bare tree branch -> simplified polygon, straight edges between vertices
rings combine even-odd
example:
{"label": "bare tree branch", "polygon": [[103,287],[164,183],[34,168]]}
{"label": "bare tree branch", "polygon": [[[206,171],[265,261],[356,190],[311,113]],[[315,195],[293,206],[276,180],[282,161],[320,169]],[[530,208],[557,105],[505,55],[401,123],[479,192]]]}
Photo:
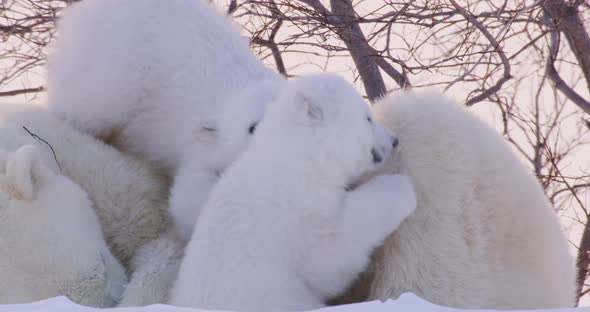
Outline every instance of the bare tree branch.
{"label": "bare tree branch", "polygon": [[252,43],[259,44],[267,47],[270,49],[276,64],[277,70],[279,73],[286,77],[288,76],[284,63],[281,51],[279,50],[278,46],[275,41],[276,36],[283,24],[283,20],[274,0],[269,0],[270,9],[272,17],[276,19],[276,22],[272,28],[269,37],[265,40],[259,37],[252,38]]}
{"label": "bare tree branch", "polygon": [[[548,14],[552,17],[554,24],[558,30],[564,33],[568,40],[585,78],[588,89],[590,92],[590,37],[588,34],[584,23],[580,17],[578,9],[579,5],[579,1],[569,4],[562,0],[545,0],[544,8]],[[579,97],[574,94],[571,89],[564,88],[563,85],[567,86],[559,77],[555,77],[557,82],[561,87],[561,91],[577,105],[590,115],[590,106],[588,102]]]}
{"label": "bare tree branch", "polygon": [[39,86],[39,87],[14,90],[0,92],[0,97],[3,97],[14,96],[23,94],[34,93],[42,92],[46,90],[43,86]]}
{"label": "bare tree branch", "polygon": [[386,92],[385,84],[375,60],[373,49],[369,46],[365,37],[356,19],[351,0],[332,0],[330,1],[333,14],[340,18],[337,22],[333,18],[332,24],[340,37],[348,48],[361,78],[369,99],[373,101],[384,96]]}
{"label": "bare tree branch", "polygon": [[510,71],[511,66],[505,53],[498,42],[485,26],[480,22],[470,13],[462,7],[458,5],[456,1],[452,0],[449,0],[455,8],[466,20],[474,25],[485,37],[500,57],[504,69],[503,76],[493,86],[482,92],[478,95],[469,99],[466,103],[467,106],[470,106],[481,101],[486,99],[500,90],[504,83],[512,78]]}
{"label": "bare tree branch", "polygon": [[228,15],[232,15],[235,11],[237,8],[237,0],[231,0],[228,7],[227,12]]}
{"label": "bare tree branch", "polygon": [[579,250],[576,263],[578,269],[576,282],[577,286],[577,302],[578,304],[580,299],[583,294],[583,287],[585,282],[588,275],[588,268],[590,264],[590,253],[589,255],[590,247],[590,215],[585,216],[587,220],[584,226],[584,230],[578,248]]}
{"label": "bare tree branch", "polygon": [[558,54],[559,48],[559,35],[557,31],[552,31],[550,35],[550,46],[549,48],[550,52],[547,58],[546,65],[546,72],[548,77],[553,83],[555,87],[559,90],[569,99],[581,108],[588,114],[590,114],[590,102],[587,101],[567,84],[561,77],[556,69],[554,64]]}
{"label": "bare tree branch", "polygon": [[365,87],[368,98],[372,101],[381,97],[385,94],[386,90],[379,68],[383,69],[389,76],[393,78],[400,87],[407,88],[411,86],[410,82],[407,76],[397,70],[383,58],[369,44],[358,23],[358,19],[355,14],[351,0],[331,0],[332,13],[327,9],[317,0],[299,0],[309,5],[315,10],[325,16],[327,22],[332,26],[334,26],[334,30],[346,45],[350,53]]}

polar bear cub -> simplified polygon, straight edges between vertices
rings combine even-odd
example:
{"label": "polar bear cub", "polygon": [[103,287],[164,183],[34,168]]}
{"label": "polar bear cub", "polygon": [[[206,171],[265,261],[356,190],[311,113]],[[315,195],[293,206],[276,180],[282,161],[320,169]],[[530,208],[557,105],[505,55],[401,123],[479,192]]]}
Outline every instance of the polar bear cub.
{"label": "polar bear cub", "polygon": [[367,265],[370,253],[416,208],[415,196],[410,181],[402,175],[379,175],[351,192],[346,188],[365,173],[375,169],[389,156],[397,142],[392,134],[372,121],[370,109],[353,88],[341,79],[330,75],[317,75],[298,79],[289,83],[268,108],[249,145],[235,163],[224,172],[203,209],[181,265],[178,279],[172,291],[171,304],[209,309],[249,311],[287,311],[311,309],[324,306],[325,300],[344,290]]}
{"label": "polar bear cub", "polygon": [[126,282],[125,274],[123,268],[110,252],[102,235],[101,227],[86,193],[76,184],[64,176],[55,173],[44,164],[37,148],[31,145],[24,145],[15,152],[0,151],[0,251],[0,303],[23,303],[60,295],[64,295],[81,304],[100,307],[109,307],[119,300]]}
{"label": "polar bear cub", "polygon": [[170,213],[173,219],[179,235],[184,241],[190,240],[195,223],[202,207],[206,202],[211,190],[219,178],[220,174],[238,157],[248,144],[252,137],[268,103],[272,102],[282,82],[272,81],[259,84],[235,96],[231,96],[229,100],[241,104],[224,107],[216,117],[198,122],[202,127],[198,133],[199,142],[190,148],[183,159],[171,189],[170,206]]}

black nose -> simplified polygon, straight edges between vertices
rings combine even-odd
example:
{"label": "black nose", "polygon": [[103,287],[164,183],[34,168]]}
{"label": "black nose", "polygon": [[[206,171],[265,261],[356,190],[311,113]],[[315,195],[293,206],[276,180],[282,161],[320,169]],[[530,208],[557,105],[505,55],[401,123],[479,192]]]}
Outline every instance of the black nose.
{"label": "black nose", "polygon": [[380,163],[383,159],[381,155],[377,152],[375,148],[372,148],[371,150],[372,158],[374,163]]}
{"label": "black nose", "polygon": [[399,142],[398,138],[393,138],[392,143],[393,148],[396,148],[398,146]]}

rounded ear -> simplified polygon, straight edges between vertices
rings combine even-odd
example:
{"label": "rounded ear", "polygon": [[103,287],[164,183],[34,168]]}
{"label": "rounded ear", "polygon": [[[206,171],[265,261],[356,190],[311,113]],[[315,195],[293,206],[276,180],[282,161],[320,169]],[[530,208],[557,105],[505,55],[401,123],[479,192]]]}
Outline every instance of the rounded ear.
{"label": "rounded ear", "polygon": [[296,92],[294,100],[296,102],[296,106],[301,110],[303,110],[311,120],[315,121],[319,121],[323,120],[323,111],[320,105],[312,100],[312,99],[305,95],[300,92]]}
{"label": "rounded ear", "polygon": [[218,134],[218,124],[216,120],[210,119],[204,119],[206,120],[202,120],[198,123],[197,134],[197,138],[199,141],[206,142],[211,142],[215,140],[217,138]]}

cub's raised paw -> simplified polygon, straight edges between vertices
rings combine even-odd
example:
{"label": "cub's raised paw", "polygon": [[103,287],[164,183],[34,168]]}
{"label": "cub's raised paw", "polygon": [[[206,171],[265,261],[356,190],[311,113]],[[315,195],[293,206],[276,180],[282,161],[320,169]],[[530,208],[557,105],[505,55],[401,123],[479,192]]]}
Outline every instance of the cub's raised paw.
{"label": "cub's raised paw", "polygon": [[0,151],[0,190],[15,199],[29,201],[35,199],[36,190],[40,185],[47,182],[53,174],[48,168],[41,164],[40,154],[37,148],[31,145],[24,145],[14,152]]}
{"label": "cub's raised paw", "polygon": [[417,204],[416,200],[416,196],[412,182],[407,176],[399,174],[393,175],[384,174],[373,177],[363,186],[371,190],[372,195],[373,207],[383,213],[383,217],[391,218],[397,221],[404,219],[414,212]]}

